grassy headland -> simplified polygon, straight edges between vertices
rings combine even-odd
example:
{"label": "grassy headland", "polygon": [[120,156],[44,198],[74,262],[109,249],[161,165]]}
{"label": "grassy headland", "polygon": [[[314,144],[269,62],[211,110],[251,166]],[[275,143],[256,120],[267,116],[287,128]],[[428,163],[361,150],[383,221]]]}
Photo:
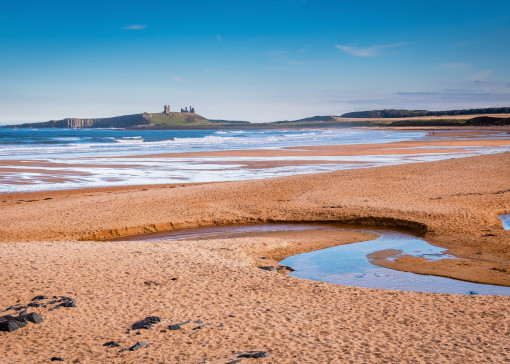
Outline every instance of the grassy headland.
{"label": "grassy headland", "polygon": [[104,118],[91,119],[69,118],[45,122],[11,125],[7,127],[38,128],[118,128],[141,129],[273,129],[296,128],[331,128],[354,127],[447,127],[470,126],[501,126],[510,125],[510,108],[491,108],[487,109],[457,110],[432,112],[411,110],[379,110],[344,114],[340,116],[315,116],[297,120],[290,120],[262,123],[253,123],[241,121],[215,120],[210,120],[198,114],[185,112],[155,113],[146,113]]}

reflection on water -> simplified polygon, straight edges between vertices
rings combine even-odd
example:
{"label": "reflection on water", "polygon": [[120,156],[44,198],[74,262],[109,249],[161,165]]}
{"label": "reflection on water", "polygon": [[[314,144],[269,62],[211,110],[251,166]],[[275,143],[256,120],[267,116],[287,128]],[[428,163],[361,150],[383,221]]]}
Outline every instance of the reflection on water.
{"label": "reflection on water", "polygon": [[506,230],[510,230],[510,214],[504,214],[506,215],[502,215],[498,218],[502,221],[503,228]]}
{"label": "reflection on water", "polygon": [[[448,278],[403,272],[377,266],[370,263],[366,256],[372,253],[389,249],[401,251],[396,257],[406,254],[418,257],[424,257],[430,260],[448,259],[456,259],[451,255],[445,254],[443,248],[436,247],[417,237],[407,234],[388,230],[350,229],[379,235],[379,239],[333,247],[301,254],[284,259],[281,263],[297,270],[290,275],[297,277],[351,286],[425,292],[468,294],[484,294],[510,295],[510,287],[487,285],[461,281]],[[241,225],[207,228],[189,229],[124,238],[122,240],[150,241],[171,240],[224,239],[245,236],[254,236],[265,233],[279,231],[294,232],[308,230],[348,230],[337,226],[321,224],[262,224],[258,225]]]}

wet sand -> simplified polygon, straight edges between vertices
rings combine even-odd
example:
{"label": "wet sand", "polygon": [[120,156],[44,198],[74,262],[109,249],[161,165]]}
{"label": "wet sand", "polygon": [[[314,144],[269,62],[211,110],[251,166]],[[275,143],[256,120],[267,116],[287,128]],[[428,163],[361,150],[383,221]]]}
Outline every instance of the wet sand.
{"label": "wet sand", "polygon": [[[301,173],[302,168],[319,171],[349,168],[372,167],[383,163],[380,157],[394,158],[396,162],[403,162],[420,160],[430,160],[446,154],[463,154],[476,153],[481,148],[508,148],[510,144],[510,127],[506,133],[483,129],[462,131],[454,130],[432,131],[424,140],[374,144],[308,146],[290,147],[278,149],[248,150],[234,150],[210,152],[170,153],[112,157],[93,157],[57,158],[26,160],[0,160],[0,185],[17,185],[22,191],[24,184],[28,188],[41,184],[40,189],[72,188],[109,183],[114,184],[131,184],[129,181],[144,176],[147,170],[158,171],[173,181],[191,182],[184,176],[192,171],[218,173],[212,180],[225,180],[240,179],[238,175],[228,175],[229,170],[246,171],[245,178],[255,178],[266,170],[275,175],[290,174],[276,169],[292,169],[295,175]],[[176,164],[185,166],[185,172],[179,173]],[[152,179],[163,178],[156,173]],[[202,181],[207,178],[205,174],[198,181]],[[221,177],[221,170],[228,174]],[[145,165],[149,160],[150,166]]]}
{"label": "wet sand", "polygon": [[[47,362],[53,356],[65,357],[66,362],[161,363],[198,363],[206,357],[209,363],[227,363],[248,350],[268,351],[268,358],[242,360],[256,363],[463,362],[502,362],[510,360],[510,298],[494,296],[465,296],[362,289],[299,279],[259,269],[262,256],[278,259],[311,248],[300,246],[300,241],[274,235],[218,240],[155,242],[93,241],[123,236],[182,228],[240,223],[322,221],[393,227],[416,232],[432,243],[449,249],[470,265],[443,266],[413,261],[397,267],[476,281],[509,283],[510,231],[503,230],[498,215],[510,212],[510,152],[476,157],[250,181],[125,187],[12,194],[0,194],[1,291],[0,308],[29,302],[36,295],[75,297],[78,307],[48,311],[48,307],[30,309],[41,313],[45,323],[29,325],[12,333],[1,333],[0,363]],[[125,331],[135,322],[153,314],[164,320],[149,330]],[[169,331],[167,325],[196,319],[211,324],[195,331],[193,323],[177,331]],[[146,341],[151,347],[117,353],[122,348],[128,348],[138,341]],[[343,236],[338,243],[365,240],[364,236]],[[119,348],[102,347],[103,342],[117,340]]]}

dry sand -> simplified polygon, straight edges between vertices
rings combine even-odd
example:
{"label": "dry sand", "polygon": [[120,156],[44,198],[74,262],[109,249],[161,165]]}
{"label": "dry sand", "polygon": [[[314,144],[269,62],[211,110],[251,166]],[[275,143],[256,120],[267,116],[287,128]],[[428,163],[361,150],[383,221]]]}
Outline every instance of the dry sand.
{"label": "dry sand", "polygon": [[[417,270],[477,281],[498,282],[509,285],[510,231],[503,231],[498,215],[510,212],[510,152],[469,158],[252,181],[182,185],[142,186],[0,195],[1,283],[0,310],[16,304],[27,304],[36,295],[75,297],[78,308],[33,308],[46,320],[9,333],[0,332],[0,363],[45,363],[53,356],[61,356],[68,362],[93,363],[198,363],[207,357],[209,363],[226,363],[235,359],[234,353],[255,350],[268,351],[269,358],[243,359],[243,363],[371,363],[388,362],[427,363],[510,362],[510,297],[467,296],[361,289],[299,279],[259,269],[261,255],[277,258],[307,249],[298,241],[275,236],[215,240],[156,242],[90,241],[187,227],[271,221],[328,221],[403,228],[422,234],[427,241],[448,248],[468,265],[428,265],[421,262],[398,262],[396,268]],[[135,322],[153,314],[165,320],[148,330],[125,332]],[[185,325],[183,330],[169,331],[166,326],[192,319],[212,324],[193,331],[194,324]],[[146,341],[151,347],[118,353],[120,348],[129,348],[138,341]],[[366,237],[350,234],[342,242],[362,241]],[[101,345],[112,339],[122,347],[109,349]]]}

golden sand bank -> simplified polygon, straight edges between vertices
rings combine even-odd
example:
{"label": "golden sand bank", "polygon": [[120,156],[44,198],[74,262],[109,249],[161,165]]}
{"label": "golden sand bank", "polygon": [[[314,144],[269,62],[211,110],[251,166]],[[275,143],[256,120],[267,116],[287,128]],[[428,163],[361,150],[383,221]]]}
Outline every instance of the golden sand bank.
{"label": "golden sand bank", "polygon": [[[503,230],[497,215],[510,212],[510,152],[477,157],[251,181],[182,185],[142,186],[0,195],[1,287],[0,309],[29,303],[36,296],[76,298],[76,306],[48,310],[59,302],[28,310],[40,313],[45,320],[10,333],[0,332],[0,363],[45,363],[55,355],[76,363],[202,363],[228,363],[253,350],[267,352],[269,357],[241,360],[245,363],[337,363],[422,362],[426,363],[501,362],[510,361],[510,298],[497,296],[466,296],[363,289],[304,280],[258,269],[260,255],[278,258],[306,249],[297,241],[276,236],[215,240],[160,242],[96,241],[102,239],[188,227],[273,221],[284,222],[322,221],[402,228],[422,235],[427,241],[447,248],[462,260],[427,263],[423,261],[396,260],[393,268],[438,274],[469,280],[510,285],[510,231]],[[149,316],[158,316],[163,320],[147,330],[129,330],[132,324]],[[348,233],[338,243],[366,240],[366,236]],[[146,349],[121,351],[140,341],[151,345]],[[195,321],[172,331],[168,326],[190,320]],[[112,349],[101,345],[112,340],[121,346]]]}

